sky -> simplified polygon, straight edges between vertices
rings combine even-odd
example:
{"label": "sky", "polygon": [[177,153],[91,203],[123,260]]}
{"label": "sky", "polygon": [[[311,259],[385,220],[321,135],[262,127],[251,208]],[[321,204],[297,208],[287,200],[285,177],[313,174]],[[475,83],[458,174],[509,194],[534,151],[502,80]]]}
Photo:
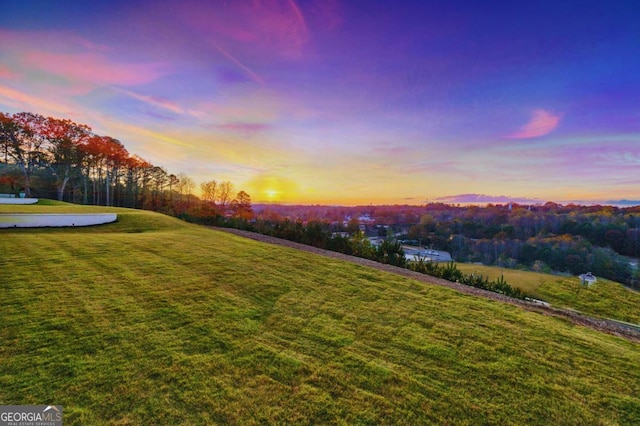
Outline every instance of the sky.
{"label": "sky", "polygon": [[347,1],[343,0],[147,1],[28,1],[4,3],[0,17],[0,112],[28,111],[89,125],[95,133],[119,139],[129,151],[174,174],[184,173],[196,182],[229,180],[251,195],[253,202],[316,204],[422,204],[428,201],[502,200],[607,203],[640,199],[640,1],[533,1]]}

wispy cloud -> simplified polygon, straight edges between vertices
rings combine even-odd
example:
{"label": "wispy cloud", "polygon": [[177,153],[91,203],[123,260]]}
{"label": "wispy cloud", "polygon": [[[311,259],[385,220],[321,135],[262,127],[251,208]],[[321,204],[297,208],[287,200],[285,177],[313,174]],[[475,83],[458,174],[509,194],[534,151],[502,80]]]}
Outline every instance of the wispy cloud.
{"label": "wispy cloud", "polygon": [[509,138],[518,139],[525,139],[538,137],[546,135],[553,131],[559,124],[562,118],[562,114],[554,114],[548,111],[540,109],[533,112],[533,116],[529,122],[520,128],[520,130],[508,136]]}
{"label": "wispy cloud", "polygon": [[268,124],[262,123],[253,123],[237,122],[232,123],[227,123],[213,126],[218,129],[232,131],[250,135],[270,129],[272,127]]}
{"label": "wispy cloud", "polygon": [[295,0],[258,0],[250,3],[238,2],[239,6],[244,4],[248,7],[238,6],[235,11],[240,13],[250,25],[254,32],[254,40],[264,46],[269,46],[284,56],[299,56],[302,48],[309,39],[309,31],[303,13]]}
{"label": "wispy cloud", "polygon": [[141,94],[128,90],[116,87],[111,88],[117,92],[125,95],[132,98],[150,105],[154,107],[170,111],[177,114],[184,114],[185,110],[172,101],[165,99]]}
{"label": "wispy cloud", "polygon": [[19,74],[10,69],[10,68],[3,65],[0,65],[0,79],[11,80],[13,80],[19,77]]}
{"label": "wispy cloud", "polygon": [[262,85],[264,84],[264,79],[258,74],[227,51],[218,45],[214,44],[214,47],[224,56],[239,68],[249,77],[254,81]]}
{"label": "wispy cloud", "polygon": [[442,161],[436,160],[426,161],[417,162],[414,164],[409,164],[402,166],[400,166],[399,171],[403,171],[409,175],[418,174],[418,175],[427,174],[447,174],[452,172],[460,174],[464,172],[465,164],[455,160]]}
{"label": "wispy cloud", "polygon": [[86,94],[97,88],[112,85],[130,87],[142,84],[147,84],[171,72],[172,67],[167,63],[124,60],[115,52],[105,45],[97,44],[71,33],[63,31],[12,31],[0,29],[0,39],[4,42],[1,50],[3,63],[0,67],[0,78],[6,80],[28,82],[30,88],[49,95],[68,97]]}
{"label": "wispy cloud", "polygon": [[25,52],[22,56],[22,64],[33,70],[37,70],[60,77],[69,82],[86,84],[91,88],[106,85],[117,85],[130,86],[148,83],[164,74],[163,65],[155,63],[124,63],[114,61],[103,54],[87,52],[77,53],[56,53],[34,50]]}
{"label": "wispy cloud", "polygon": [[7,51],[12,50],[19,51],[29,46],[39,46],[43,49],[61,52],[77,51],[78,49],[89,52],[104,53],[112,51],[107,45],[96,43],[80,36],[74,32],[63,30],[39,30],[37,31],[0,29],[0,39],[7,43],[2,48]]}
{"label": "wispy cloud", "polygon": [[297,3],[293,0],[288,0],[288,2],[292,9],[293,10],[298,22],[300,28],[299,30],[302,35],[306,38],[308,35],[308,28],[304,17]]}
{"label": "wispy cloud", "polygon": [[0,104],[4,104],[12,107],[17,110],[37,112],[41,114],[62,114],[66,116],[70,116],[75,115],[71,106],[57,101],[50,100],[36,96],[5,86],[0,85]]}
{"label": "wispy cloud", "polygon": [[182,2],[179,6],[172,2],[165,2],[161,8],[160,13],[180,21],[184,27],[196,32],[204,39],[224,46],[230,51],[239,47],[251,49],[254,56],[269,57],[280,56],[292,58],[301,57],[303,48],[311,36],[303,10],[295,0],[254,0],[252,1],[210,2]]}

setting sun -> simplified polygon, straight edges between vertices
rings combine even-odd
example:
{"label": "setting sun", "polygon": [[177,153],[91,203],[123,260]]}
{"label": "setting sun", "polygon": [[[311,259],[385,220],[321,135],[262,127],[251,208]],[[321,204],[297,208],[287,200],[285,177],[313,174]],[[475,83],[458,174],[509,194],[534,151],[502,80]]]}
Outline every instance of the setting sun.
{"label": "setting sun", "polygon": [[280,193],[281,192],[274,189],[269,188],[269,189],[264,190],[264,193],[268,201],[275,202],[273,201],[278,201]]}
{"label": "setting sun", "polygon": [[252,194],[252,201],[259,203],[263,202],[272,203],[288,203],[295,202],[299,199],[300,193],[298,186],[294,180],[287,177],[263,174],[242,183],[242,187],[246,189],[248,193]]}

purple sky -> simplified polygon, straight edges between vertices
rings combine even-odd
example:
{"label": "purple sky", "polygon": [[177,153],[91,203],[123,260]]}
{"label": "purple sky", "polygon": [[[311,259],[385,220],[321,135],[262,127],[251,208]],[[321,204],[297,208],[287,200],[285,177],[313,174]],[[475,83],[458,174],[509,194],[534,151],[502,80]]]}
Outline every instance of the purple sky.
{"label": "purple sky", "polygon": [[256,201],[346,204],[416,203],[462,194],[515,197],[539,200],[597,202],[640,197],[640,1],[422,1],[410,2],[317,0],[313,1],[128,1],[30,1],[5,4],[0,15],[0,112],[30,111],[89,124],[96,133],[120,139],[128,150],[173,173],[186,173],[198,183],[207,180],[231,180]]}

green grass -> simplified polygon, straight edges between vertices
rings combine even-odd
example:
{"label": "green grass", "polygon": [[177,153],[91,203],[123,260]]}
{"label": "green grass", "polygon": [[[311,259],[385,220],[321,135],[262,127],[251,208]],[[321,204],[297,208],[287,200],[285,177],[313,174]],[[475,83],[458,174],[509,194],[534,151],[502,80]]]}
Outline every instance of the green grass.
{"label": "green grass", "polygon": [[522,290],[536,298],[546,301],[557,307],[573,309],[594,316],[619,320],[636,324],[640,324],[640,292],[631,290],[616,282],[599,278],[597,283],[589,287],[581,285],[579,277],[561,276],[481,265],[457,263],[458,268],[465,274],[477,273],[492,279],[499,278],[501,274],[509,284]]}
{"label": "green grass", "polygon": [[[257,242],[187,224],[168,217],[144,211],[121,210],[116,224],[79,229],[0,230],[0,404],[63,404],[66,424],[456,424],[531,424],[640,424],[640,352],[637,344],[536,313],[345,262]],[[32,206],[34,211],[62,208],[84,210],[80,206]],[[109,211],[91,206],[87,211]]]}

